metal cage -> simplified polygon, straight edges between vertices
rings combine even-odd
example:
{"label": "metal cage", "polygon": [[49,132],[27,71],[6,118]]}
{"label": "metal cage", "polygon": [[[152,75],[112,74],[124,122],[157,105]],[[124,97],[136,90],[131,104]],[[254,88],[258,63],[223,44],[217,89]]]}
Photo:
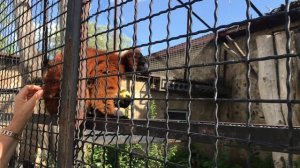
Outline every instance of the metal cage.
{"label": "metal cage", "polygon": [[282,0],[273,10],[268,11],[262,10],[262,3],[255,0],[247,0],[236,2],[211,1],[197,0],[85,0],[81,1],[51,0],[0,0],[0,128],[5,128],[10,122],[13,116],[15,95],[24,85],[33,84],[42,86],[45,92],[43,99],[38,102],[33,115],[22,134],[22,138],[10,163],[10,167],[224,167],[253,167],[267,158],[266,164],[274,167],[299,166],[300,102],[299,82],[300,24],[299,1]]}

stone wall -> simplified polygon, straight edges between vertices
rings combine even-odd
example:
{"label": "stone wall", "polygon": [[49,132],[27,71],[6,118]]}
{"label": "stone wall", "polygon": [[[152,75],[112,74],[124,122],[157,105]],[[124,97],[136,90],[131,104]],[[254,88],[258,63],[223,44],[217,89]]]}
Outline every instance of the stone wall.
{"label": "stone wall", "polygon": [[[247,83],[246,79],[247,75],[247,68],[244,63],[233,63],[235,64],[219,65],[219,76],[220,80],[224,81],[223,86],[227,90],[229,99],[247,99]],[[199,46],[192,46],[191,52],[191,65],[200,65],[191,69],[191,80],[201,82],[213,82],[215,75],[215,66],[209,66],[209,64],[214,62],[215,50],[213,41]],[[221,102],[219,105],[219,117],[221,121],[240,122],[245,122],[247,118],[247,103],[243,102]],[[211,102],[198,100],[191,102],[191,114],[192,120],[213,120],[215,111],[215,105]],[[284,30],[284,25],[276,27],[270,28],[261,31],[251,33],[250,44],[250,59],[258,58],[257,45],[255,40],[258,36],[275,34]],[[250,94],[251,98],[257,100],[261,99],[258,86],[258,61],[253,61],[251,65],[253,69],[250,74],[250,79],[251,83]],[[251,107],[252,123],[261,124],[266,123],[262,111],[262,103],[251,103]],[[219,42],[219,61],[236,61],[245,59],[225,49],[223,43]],[[293,69],[292,76],[292,81],[293,99],[300,96],[293,91],[299,90],[299,86],[297,73],[296,73],[299,60],[298,58],[292,58],[292,65]],[[170,52],[169,67],[174,67],[183,65],[182,60],[185,56],[185,50],[177,51],[173,59]],[[187,110],[189,101],[168,101],[169,109]],[[299,48],[299,40],[299,34],[296,28],[292,32],[292,53],[300,53]],[[164,118],[167,104],[164,100],[155,100],[158,113],[158,118]],[[184,79],[184,71],[181,67],[174,70],[170,70],[168,74],[170,79]],[[243,52],[246,53],[246,36],[239,36],[237,37],[233,37],[233,39]],[[166,91],[151,90],[151,95],[153,99],[161,99],[166,97]],[[144,114],[146,113],[145,102],[141,103],[135,101],[136,106],[142,106],[134,110],[139,111],[139,118],[145,118]],[[146,93],[145,87],[140,87],[137,85],[146,86],[146,80],[141,80],[139,84],[136,84],[136,95],[140,95],[142,93]],[[184,98],[188,97],[187,93],[169,91],[169,98],[179,97]],[[166,68],[166,58],[157,58],[156,68]],[[167,71],[153,72],[151,75],[165,78],[166,72]],[[227,42],[229,48],[238,53],[238,52],[231,42]],[[300,26],[300,21],[291,25],[292,28]],[[299,108],[293,105],[293,110],[298,114]],[[194,98],[201,98],[203,95],[194,95]]]}

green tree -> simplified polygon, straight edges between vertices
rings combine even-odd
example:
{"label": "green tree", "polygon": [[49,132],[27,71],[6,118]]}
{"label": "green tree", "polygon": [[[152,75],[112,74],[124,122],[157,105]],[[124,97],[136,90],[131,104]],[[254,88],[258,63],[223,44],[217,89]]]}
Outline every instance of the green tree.
{"label": "green tree", "polygon": [[[113,49],[113,32],[109,32],[107,36],[107,33],[104,31],[107,31],[107,27],[103,25],[98,25],[94,22],[89,22],[87,27],[88,31],[88,35],[87,39],[88,43],[88,47],[95,48],[102,50],[107,50],[106,44],[108,41],[108,51],[112,51]],[[132,41],[129,37],[123,34],[121,35],[121,39],[120,41],[119,33],[118,31],[117,33],[116,46],[117,49],[121,49],[129,47],[131,45]],[[51,43],[53,47],[60,45],[64,39],[61,38],[61,34],[59,33],[55,34],[55,35],[50,37],[50,43]],[[119,46],[121,40],[121,47]]]}
{"label": "green tree", "polygon": [[[104,50],[113,51],[113,32],[105,33],[103,32],[107,31],[107,27],[103,25],[98,25],[94,22],[89,22],[87,28],[88,29],[87,46],[92,48],[96,48],[100,50]],[[121,36],[121,41],[120,39],[119,32],[117,32],[116,47],[117,50],[127,48],[131,46],[132,42],[132,40],[127,36],[123,34]],[[57,33],[52,36],[49,38],[51,48],[55,48],[58,46],[62,45],[64,40],[65,39],[61,38],[61,33]],[[60,51],[54,50],[55,51],[51,51],[49,60],[50,59],[51,59]],[[107,50],[106,43],[108,43],[108,48]],[[120,41],[121,43],[121,48],[120,45]],[[56,31],[55,29],[54,32]]]}
{"label": "green tree", "polygon": [[[100,25],[100,26],[95,23],[96,22],[91,22],[89,23],[88,24],[88,47],[97,47],[98,49],[112,51],[113,49],[113,32],[109,32],[108,34],[103,32],[107,31],[107,26]],[[116,48],[119,49],[121,49],[129,47],[131,45],[132,41],[130,38],[123,34],[121,36],[121,41],[119,36],[119,32],[117,32],[116,44]],[[106,46],[106,45],[106,41],[108,44],[108,50]],[[120,46],[120,40],[121,42],[121,48]],[[108,36],[108,40],[107,38]]]}

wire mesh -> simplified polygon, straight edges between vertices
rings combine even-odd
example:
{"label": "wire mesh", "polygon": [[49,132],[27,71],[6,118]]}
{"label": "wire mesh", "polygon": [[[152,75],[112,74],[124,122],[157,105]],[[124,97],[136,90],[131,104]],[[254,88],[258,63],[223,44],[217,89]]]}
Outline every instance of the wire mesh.
{"label": "wire mesh", "polygon": [[[18,0],[16,1],[1,1],[1,79],[1,128],[6,127],[11,120],[14,109],[14,96],[18,91],[22,87],[29,84],[34,84],[42,86],[45,82],[42,78],[49,60],[52,60],[55,54],[62,49],[64,42],[60,33],[64,32],[65,26],[59,22],[61,18],[67,12],[60,9],[61,1],[41,1],[37,0],[29,1],[24,1]],[[38,102],[34,112],[34,116],[23,132],[22,138],[18,146],[15,154],[11,162],[9,167],[21,167],[32,166],[43,167],[47,166],[54,167],[58,148],[54,146],[55,138],[58,135],[57,128],[51,120],[47,119],[44,100]]]}
{"label": "wire mesh", "polygon": [[14,109],[14,96],[25,84],[35,84],[43,86],[46,95],[38,103],[32,119],[23,132],[22,139],[10,164],[11,167],[176,167],[254,167],[258,164],[264,164],[272,167],[299,166],[299,114],[299,75],[300,29],[299,14],[300,3],[296,1],[283,0],[270,11],[263,10],[263,2],[248,0],[236,2],[193,0],[86,0],[82,1],[48,0],[12,0],[0,2],[0,99],[0,127],[4,128],[10,123]]}

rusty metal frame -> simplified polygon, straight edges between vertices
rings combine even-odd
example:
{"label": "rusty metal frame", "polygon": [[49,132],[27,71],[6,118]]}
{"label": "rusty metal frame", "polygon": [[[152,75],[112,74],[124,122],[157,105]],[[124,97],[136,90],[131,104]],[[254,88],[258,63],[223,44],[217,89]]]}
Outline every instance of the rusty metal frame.
{"label": "rusty metal frame", "polygon": [[[214,122],[202,121],[194,122],[196,121],[191,121],[191,128],[190,135],[193,142],[205,143],[209,144],[214,143],[214,139],[219,139],[225,142],[224,144],[229,146],[247,148],[248,142],[247,138],[249,130],[251,133],[251,139],[250,143],[251,147],[256,148],[261,150],[300,154],[300,127],[294,127],[293,132],[294,137],[293,142],[294,146],[288,148],[288,138],[289,130],[288,126],[273,126],[261,124],[250,125],[248,129],[245,123],[238,123],[220,122],[218,130],[220,136],[216,137],[214,134]],[[129,135],[131,131],[131,127],[133,127],[133,131],[135,135],[145,136],[145,132],[149,131],[149,136],[164,138],[165,131],[165,124],[164,120],[149,120],[149,125],[145,119],[134,120],[134,125],[132,125],[130,120],[119,119],[119,134],[125,134]],[[187,140],[186,137],[185,131],[188,127],[186,121],[169,120],[169,138],[183,141]],[[108,119],[108,121],[98,119],[95,121],[96,125],[95,130],[100,131],[104,131],[106,126],[107,131],[111,132],[115,131],[116,127],[115,125],[116,119]],[[58,119],[57,117],[41,116],[38,121],[38,115],[34,115],[32,122],[43,124],[48,124],[51,122],[55,123]],[[92,124],[94,119],[88,117],[85,122]],[[2,114],[1,117],[11,117],[11,114]]]}
{"label": "rusty metal frame", "polygon": [[[94,35],[95,36],[113,31],[113,50],[116,51],[117,31],[129,25],[134,25],[134,45],[128,49],[154,45],[160,43],[167,43],[167,57],[169,57],[171,48],[168,44],[174,39],[186,38],[186,61],[184,66],[170,67],[165,68],[147,71],[150,72],[187,68],[185,78],[189,83],[189,98],[169,97],[169,93],[172,89],[167,86],[165,98],[158,98],[166,102],[166,108],[170,100],[201,101],[214,102],[216,106],[215,111],[215,122],[201,121],[193,121],[189,119],[186,121],[180,121],[170,120],[168,116],[166,120],[150,120],[148,115],[146,120],[140,119],[134,119],[126,120],[118,118],[112,119],[87,118],[84,119],[86,124],[94,125],[93,131],[99,131],[104,134],[98,135],[109,139],[107,132],[117,132],[115,136],[119,135],[156,137],[164,139],[165,147],[164,151],[167,153],[168,140],[176,140],[182,142],[197,142],[211,144],[215,145],[215,156],[214,160],[217,167],[219,151],[218,146],[224,144],[233,147],[246,148],[249,157],[251,154],[250,149],[254,148],[260,150],[273,151],[289,153],[290,166],[292,164],[293,154],[300,154],[300,127],[294,127],[291,122],[292,116],[291,104],[296,103],[300,104],[300,100],[292,100],[288,94],[288,100],[275,100],[253,99],[249,96],[251,92],[250,87],[251,83],[249,75],[250,71],[250,63],[254,62],[287,58],[287,69],[291,69],[291,64],[290,59],[300,55],[290,53],[290,22],[296,19],[299,14],[299,10],[289,9],[289,1],[286,0],[286,6],[284,10],[273,15],[263,15],[251,0],[246,0],[247,4],[247,19],[243,21],[217,26],[218,19],[217,15],[218,1],[215,0],[216,5],[215,12],[215,22],[212,28],[192,10],[192,1],[184,3],[182,0],[176,0],[182,5],[172,9],[170,0],[168,10],[152,14],[144,18],[137,18],[137,0],[134,1],[135,7],[135,17],[133,22],[118,25],[118,8],[130,1],[120,3],[116,0],[110,10],[114,10],[114,28]],[[83,1],[79,0],[75,1],[69,0],[68,5],[64,57],[62,86],[60,112],[60,116],[34,115],[30,124],[59,125],[58,167],[71,167],[74,163],[74,149],[76,138],[74,135],[75,129],[75,120],[76,108],[78,101],[91,99],[87,98],[78,97],[77,92],[79,81],[88,79],[79,77],[80,51],[81,42],[91,37],[84,39],[80,39],[80,31],[82,23],[81,17]],[[170,13],[174,10],[179,7],[187,9],[187,30],[186,34],[175,37],[169,37],[169,31],[166,39],[157,41],[152,41],[150,34],[149,43],[141,44],[136,44],[137,35],[136,31],[136,27],[139,22],[149,19],[151,23],[152,17],[162,14],[168,14],[168,25],[170,24]],[[250,51],[249,42],[251,37],[250,33],[261,30],[261,25],[267,22],[272,23],[271,26],[282,24],[283,20],[285,21],[285,29],[287,37],[287,54],[266,56],[261,58],[250,58]],[[248,65],[247,74],[247,98],[243,99],[223,98],[219,96],[222,90],[217,87],[219,78],[218,71],[219,66],[224,65],[236,64],[238,63]],[[251,103],[284,103],[288,105],[289,109],[289,126],[251,125]],[[215,36],[209,40],[216,42],[215,61],[207,64],[190,65],[189,61],[191,36],[209,32],[213,31]],[[216,76],[215,75],[214,95],[209,98],[191,98],[191,90],[192,85],[188,69],[193,68],[202,67],[215,66]],[[246,34],[247,36],[247,59],[243,60],[229,61],[228,60],[222,61],[218,60],[218,42],[224,40],[228,33],[235,37]],[[229,123],[219,122],[218,115],[219,110],[217,104],[222,102],[236,102],[247,103],[248,107],[247,112],[247,122],[243,123]],[[5,55],[0,55],[0,60],[10,68],[21,63],[16,55],[8,60]],[[192,16],[197,19],[205,25],[208,29],[191,32]],[[43,52],[45,60],[47,55],[47,37],[51,36],[44,27]],[[18,89],[0,89],[0,94],[7,94],[16,93]],[[250,7],[258,14],[259,18],[251,19],[249,13]],[[45,13],[43,22],[43,26],[51,22]],[[0,118],[11,118],[12,115],[0,113]],[[135,98],[133,95],[132,99],[137,100],[154,100],[151,98]],[[132,81],[135,82],[136,72],[128,73],[133,76]],[[290,90],[291,80],[287,79],[287,83],[290,95]],[[102,98],[95,98],[98,100],[108,100],[109,98]],[[145,159],[149,160],[153,159],[146,154]],[[164,162],[166,166],[168,162],[165,154]],[[43,12],[47,13],[48,8],[45,4],[45,8]],[[236,29],[235,25],[242,25],[240,28]],[[133,92],[135,86],[133,85],[131,89]],[[189,167],[191,167],[191,161],[189,160]],[[149,148],[149,142],[147,142],[147,148]],[[132,150],[128,154],[133,155]],[[150,25],[148,30],[152,31]],[[129,141],[131,147],[133,142]],[[95,144],[104,146],[106,144]],[[168,72],[165,77],[168,79]],[[30,146],[33,146],[37,144],[30,144]],[[150,48],[148,53],[151,55]],[[288,76],[292,74],[289,71]],[[121,149],[115,148],[116,151]],[[118,73],[118,77],[122,75]],[[189,116],[191,112],[189,108]]]}
{"label": "rusty metal frame", "polygon": [[74,141],[75,121],[75,116],[77,101],[77,92],[73,92],[77,89],[78,78],[79,72],[78,73],[79,62],[80,40],[81,20],[82,0],[71,1],[68,1],[68,6],[66,27],[65,46],[64,54],[63,75],[64,79],[62,82],[62,88],[60,112],[59,124],[60,128],[59,136],[58,167],[70,167],[70,165],[73,165]]}

